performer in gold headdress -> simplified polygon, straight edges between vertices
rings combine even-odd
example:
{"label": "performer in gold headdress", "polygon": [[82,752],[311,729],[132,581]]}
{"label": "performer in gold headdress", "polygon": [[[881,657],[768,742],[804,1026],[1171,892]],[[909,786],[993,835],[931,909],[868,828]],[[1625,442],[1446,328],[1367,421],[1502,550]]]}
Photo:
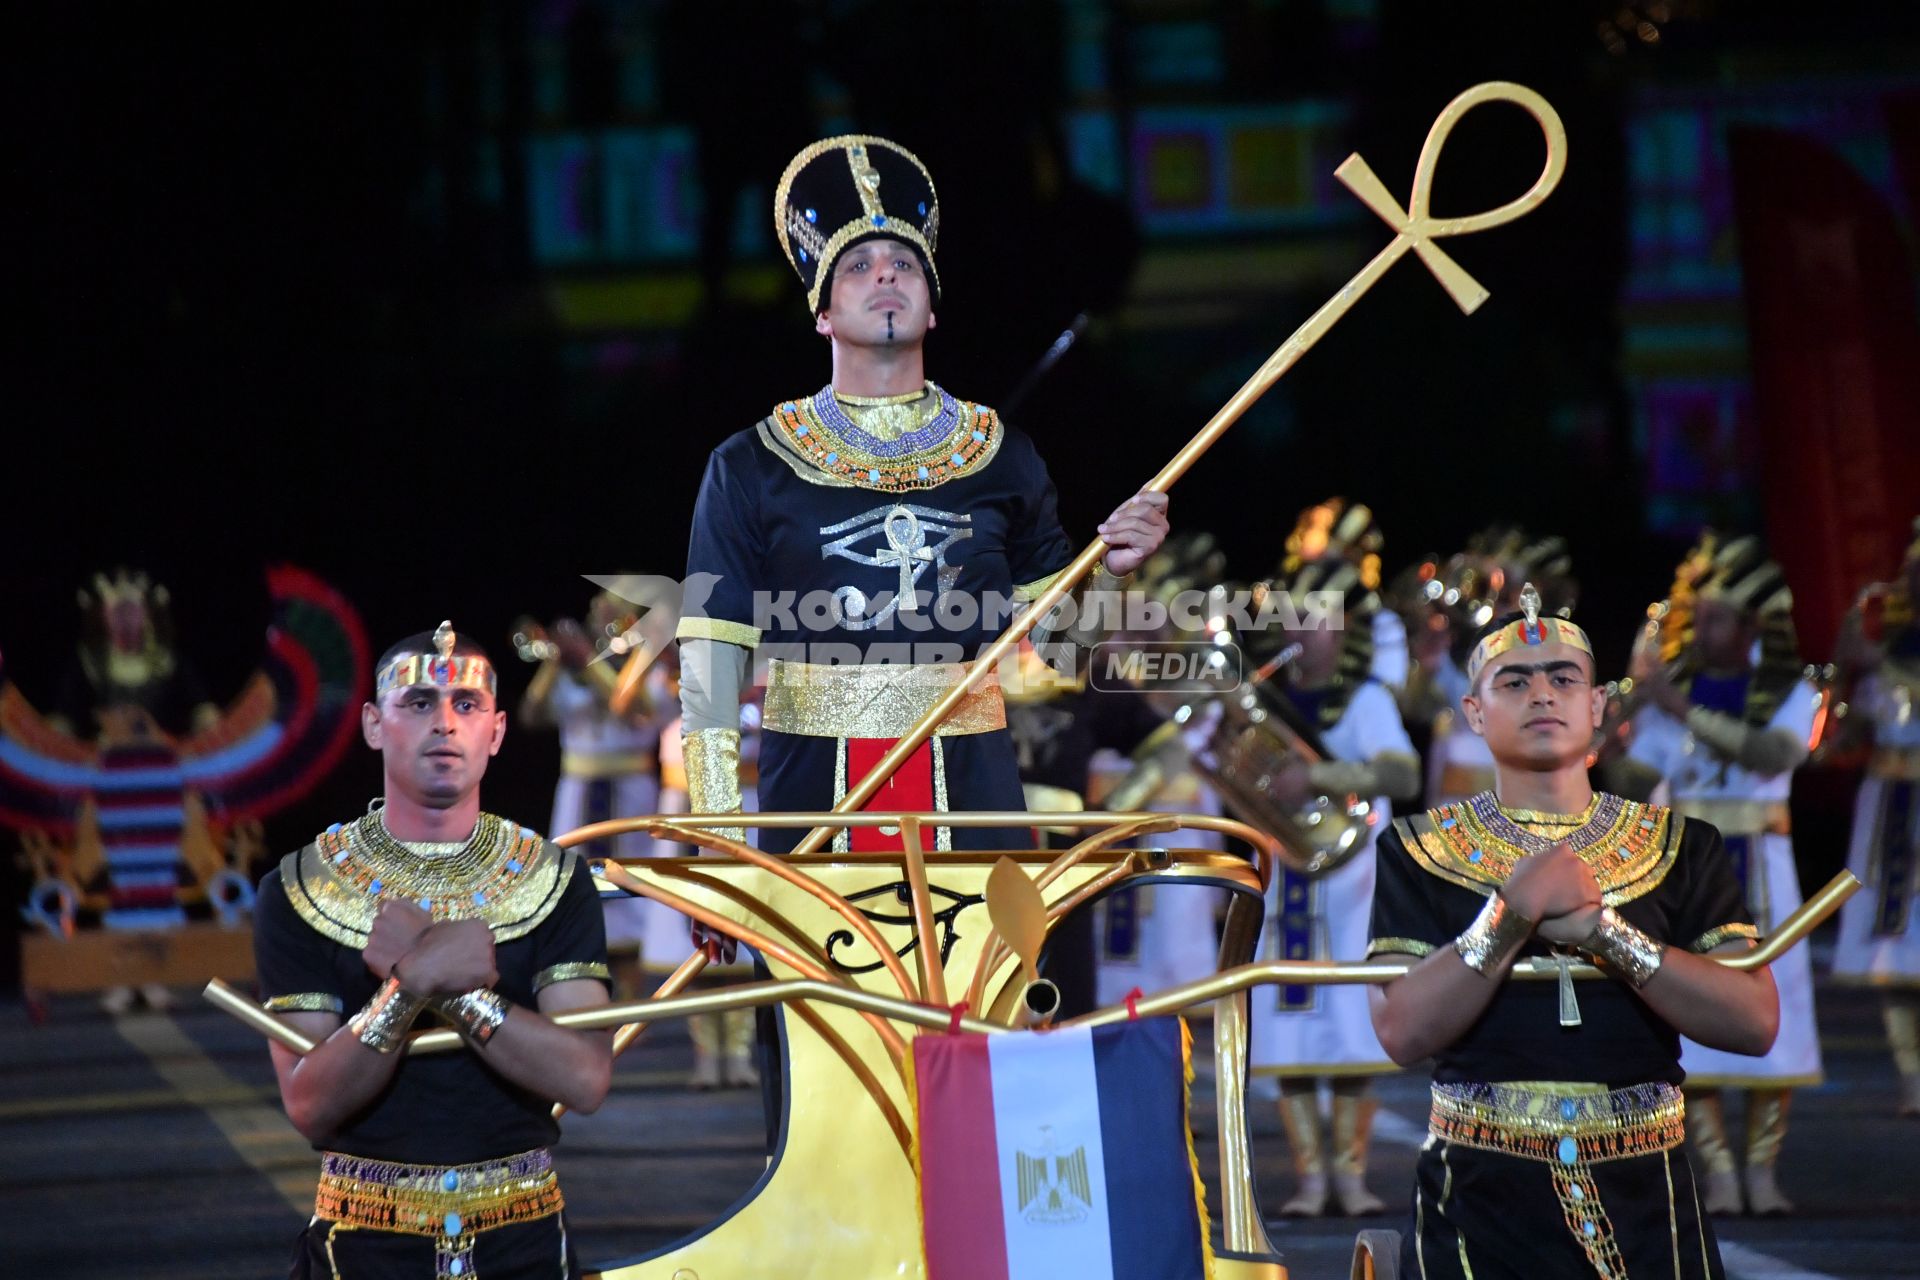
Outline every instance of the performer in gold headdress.
{"label": "performer in gold headdress", "polygon": [[1856,803],[1848,865],[1867,888],[1842,908],[1832,971],[1838,980],[1881,987],[1886,1031],[1900,1077],[1899,1115],[1920,1117],[1920,908],[1920,728],[1920,617],[1920,520],[1916,521],[1899,580],[1868,589],[1843,624],[1839,656],[1848,712],[1840,721],[1843,735],[1871,751]]}
{"label": "performer in gold headdress", "polygon": [[[1402,1274],[1443,1277],[1638,1276],[1720,1277],[1723,1273],[1710,1224],[1701,1216],[1685,1155],[1680,1034],[1735,1052],[1763,1053],[1777,1030],[1777,998],[1768,972],[1742,973],[1705,960],[1706,953],[1749,948],[1756,934],[1718,832],[1706,823],[1591,790],[1585,763],[1606,696],[1594,687],[1591,644],[1577,625],[1541,613],[1537,593],[1527,589],[1525,612],[1501,616],[1481,632],[1469,657],[1463,712],[1493,748],[1496,789],[1401,821],[1380,838],[1370,954],[1421,957],[1415,969],[1371,994],[1374,1027],[1395,1062],[1435,1058],[1430,1136],[1419,1155],[1411,1231],[1403,1239]],[[1515,960],[1524,953],[1590,957],[1615,980],[1581,984],[1507,981]]]}
{"label": "performer in gold headdress", "polygon": [[[332,826],[262,879],[254,927],[258,974],[269,1007],[319,1045],[304,1057],[275,1044],[272,1051],[286,1113],[323,1156],[314,1218],[302,1234],[293,1270],[295,1277],[412,1280],[478,1275],[490,1280],[578,1275],[561,1216],[563,1202],[547,1147],[559,1136],[552,1103],[589,1113],[604,1099],[612,1072],[609,1035],[562,1030],[544,1015],[605,1004],[607,969],[601,909],[585,859],[479,807],[479,784],[506,731],[493,669],[481,649],[443,625],[388,649],[377,665],[375,698],[361,712],[364,738],[384,758],[384,803],[357,820]],[[428,1012],[460,1029],[467,1051],[419,1058],[397,1053],[410,1027]]]}
{"label": "performer in gold headdress", "polygon": [[[1338,626],[1322,625],[1287,633],[1302,651],[1276,678],[1279,694],[1306,729],[1314,734],[1330,758],[1286,774],[1275,796],[1283,805],[1302,807],[1315,795],[1357,795],[1369,801],[1373,825],[1349,856],[1318,876],[1283,870],[1272,883],[1262,958],[1325,960],[1361,952],[1375,877],[1374,841],[1391,813],[1391,802],[1412,800],[1419,788],[1419,763],[1390,692],[1372,676],[1378,599],[1354,565],[1335,557],[1304,564],[1286,585],[1297,610],[1314,591],[1336,594],[1342,603]],[[1348,1215],[1381,1213],[1385,1206],[1364,1183],[1375,1103],[1370,1077],[1397,1070],[1373,1033],[1361,988],[1280,987],[1255,994],[1251,1022],[1252,1070],[1280,1078],[1280,1112],[1297,1174],[1297,1192],[1281,1209],[1287,1215],[1320,1216],[1328,1207],[1330,1189]],[[1321,1138],[1317,1087],[1325,1078],[1332,1092],[1331,1160]]]}
{"label": "performer in gold headdress", "polygon": [[1490,618],[1516,609],[1522,583],[1536,583],[1545,612],[1569,618],[1577,587],[1570,575],[1565,541],[1556,537],[1530,540],[1518,529],[1495,526],[1472,537],[1466,550],[1442,561],[1436,556],[1417,566],[1401,592],[1400,606],[1407,611],[1412,655],[1411,673],[1399,696],[1407,722],[1431,724],[1431,740],[1426,759],[1426,799],[1433,806],[1462,800],[1493,785],[1494,761],[1483,740],[1469,728],[1460,712],[1460,699],[1467,692],[1464,668],[1476,633]]}
{"label": "performer in gold headdress", "polygon": [[[820,140],[796,156],[777,185],[774,208],[776,233],[803,286],[815,329],[832,347],[832,380],[816,393],[779,402],[765,421],[724,441],[713,453],[697,501],[688,557],[689,580],[713,583],[710,595],[680,622],[685,755],[695,812],[738,810],[736,706],[753,649],[770,658],[760,770],[760,802],[771,811],[829,809],[961,677],[961,665],[1003,628],[998,606],[1039,595],[1074,554],[1056,515],[1055,488],[1032,442],[984,406],[958,400],[924,376],[924,347],[942,291],[934,257],[940,214],[933,182],[918,158],[884,138],[856,135]],[[876,795],[871,807],[891,810],[1020,809],[1022,794],[999,689],[989,682],[968,697]],[[1106,587],[1157,549],[1166,531],[1166,496],[1141,493],[1104,522]],[[898,848],[899,835],[875,828],[840,834],[841,848]],[[1027,841],[1024,832],[979,831],[966,836],[974,847]],[[803,832],[767,830],[761,839],[769,848],[789,849]]]}
{"label": "performer in gold headdress", "polygon": [[[1288,581],[1308,564],[1338,558],[1353,566],[1364,589],[1375,593],[1381,588],[1382,556],[1385,546],[1384,535],[1370,506],[1335,496],[1302,511],[1287,539],[1279,574]],[[1399,690],[1410,678],[1409,636],[1403,618],[1391,609],[1372,609],[1371,676],[1390,690]]]}
{"label": "performer in gold headdress", "polygon": [[[1754,920],[1763,934],[1801,903],[1787,806],[1793,770],[1806,758],[1817,705],[1816,691],[1802,678],[1785,579],[1755,539],[1738,539],[1717,551],[1692,607],[1689,634],[1673,665],[1644,645],[1635,658],[1635,693],[1646,700],[1633,717],[1629,759],[1664,778],[1675,810],[1718,826]],[[1691,1043],[1684,1046],[1692,1133],[1705,1165],[1705,1207],[1713,1213],[1739,1213],[1742,1187],[1727,1136],[1719,1091],[1724,1085],[1749,1088],[1744,1183],[1747,1208],[1757,1214],[1785,1214],[1793,1207],[1778,1189],[1776,1168],[1786,1130],[1791,1087],[1819,1082],[1822,1072],[1809,951],[1798,947],[1774,966],[1781,1004],[1781,1032],[1770,1053],[1760,1060]]]}

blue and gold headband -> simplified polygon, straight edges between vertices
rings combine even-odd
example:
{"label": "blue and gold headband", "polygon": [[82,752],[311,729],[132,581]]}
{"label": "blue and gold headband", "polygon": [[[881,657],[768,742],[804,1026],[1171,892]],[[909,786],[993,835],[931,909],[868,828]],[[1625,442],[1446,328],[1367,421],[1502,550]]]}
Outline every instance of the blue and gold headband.
{"label": "blue and gold headband", "polygon": [[497,689],[497,674],[486,657],[478,654],[454,655],[457,638],[449,620],[444,620],[431,636],[435,652],[406,654],[393,659],[378,675],[376,681],[376,699],[394,689],[419,684],[444,687],[481,689],[494,696]]}
{"label": "blue and gold headband", "polygon": [[1520,598],[1525,617],[1489,634],[1478,643],[1469,658],[1466,672],[1469,689],[1476,688],[1479,677],[1487,663],[1515,648],[1537,646],[1555,642],[1566,644],[1593,657],[1591,643],[1585,632],[1569,620],[1551,615],[1541,616],[1541,597],[1531,582],[1524,585]]}

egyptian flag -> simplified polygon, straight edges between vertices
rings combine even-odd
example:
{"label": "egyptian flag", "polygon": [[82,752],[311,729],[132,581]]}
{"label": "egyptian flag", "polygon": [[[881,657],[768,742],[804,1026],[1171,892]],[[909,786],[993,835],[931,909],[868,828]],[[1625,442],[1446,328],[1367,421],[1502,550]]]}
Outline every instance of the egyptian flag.
{"label": "egyptian flag", "polygon": [[1178,1019],[1154,1018],[1100,1027],[982,1035],[922,1035],[913,1042],[912,1068],[927,1280],[1203,1280],[1212,1273],[1203,1192],[1189,1138],[1190,1039]]}

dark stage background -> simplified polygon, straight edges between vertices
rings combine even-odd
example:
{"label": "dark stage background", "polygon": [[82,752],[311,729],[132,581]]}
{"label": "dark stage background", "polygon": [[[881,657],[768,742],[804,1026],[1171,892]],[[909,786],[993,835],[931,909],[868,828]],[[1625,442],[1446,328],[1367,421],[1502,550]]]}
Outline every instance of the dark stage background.
{"label": "dark stage background", "polygon": [[[172,587],[182,649],[224,696],[238,688],[260,653],[266,564],[289,560],[319,573],[358,602],[375,647],[447,617],[494,648],[514,697],[526,674],[506,642],[513,618],[581,610],[594,572],[680,572],[693,495],[709,449],[829,372],[766,217],[772,181],[799,145],[850,127],[895,137],[927,161],[942,195],[944,302],[929,372],[959,395],[1000,403],[1077,312],[1091,313],[1089,334],[1009,416],[1040,442],[1078,535],[1146,480],[1301,320],[1390,236],[1329,174],[1354,149],[1403,201],[1425,129],[1450,96],[1481,79],[1514,79],[1541,91],[1565,118],[1572,159],[1560,190],[1533,216],[1447,248],[1493,295],[1467,319],[1411,255],[1174,491],[1174,525],[1218,533],[1243,578],[1269,573],[1297,510],[1337,492],[1381,513],[1389,571],[1500,519],[1570,539],[1586,623],[1617,670],[1638,616],[1703,523],[1789,534],[1831,495],[1786,503],[1800,477],[1769,469],[1767,406],[1754,402],[1738,239],[1719,161],[1727,131],[1748,119],[1828,140],[1886,201],[1894,256],[1871,264],[1911,326],[1913,101],[1920,23],[1906,5],[1319,2],[959,3],[553,3],[316,6],[35,6],[8,19],[13,154],[7,530],[0,566],[0,644],[9,677],[42,703],[73,649],[76,587],[98,569],[135,564]],[[1539,170],[1538,130],[1516,111],[1487,107],[1458,128],[1440,164],[1436,210],[1469,212],[1504,202]],[[552,737],[512,734],[488,781],[488,807],[543,825],[558,756]],[[374,756],[357,751],[318,792],[269,824],[279,850],[361,807],[379,784]],[[1897,448],[1877,479],[1884,511],[1859,554],[1891,571],[1920,485]],[[1706,174],[1648,168],[1679,119],[1703,131]],[[1834,831],[1853,780],[1810,775],[1800,791]],[[1809,880],[1838,863],[1838,844],[1809,843]],[[1913,426],[1883,403],[1862,440]]]}

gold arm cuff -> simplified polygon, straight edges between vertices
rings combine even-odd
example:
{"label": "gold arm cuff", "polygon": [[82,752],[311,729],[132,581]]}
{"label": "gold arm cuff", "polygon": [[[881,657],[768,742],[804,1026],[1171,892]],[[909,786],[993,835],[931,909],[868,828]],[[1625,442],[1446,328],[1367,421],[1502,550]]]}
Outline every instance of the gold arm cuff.
{"label": "gold arm cuff", "polygon": [[344,1002],[340,997],[329,993],[310,992],[288,994],[272,997],[264,1002],[264,1007],[270,1012],[278,1013],[301,1012],[323,1012],[344,1015]]}
{"label": "gold arm cuff", "polygon": [[[776,660],[770,664],[763,716],[764,729],[790,734],[836,738],[897,739],[905,736],[948,690],[967,677],[967,664],[812,664]],[[1005,707],[996,672],[989,674],[934,731],[937,737],[983,733],[1006,728]]]}
{"label": "gold arm cuff", "polygon": [[1660,968],[1665,946],[1625,921],[1612,907],[1606,907],[1600,913],[1594,931],[1580,948],[1636,989],[1643,987]]}
{"label": "gold arm cuff", "polygon": [[1708,954],[1727,942],[1738,939],[1757,940],[1759,936],[1759,929],[1752,924],[1729,923],[1710,929],[1687,946],[1687,950],[1697,954]]}
{"label": "gold arm cuff", "polygon": [[540,971],[533,977],[532,988],[536,994],[545,987],[562,982],[586,979],[592,979],[611,984],[610,970],[608,964],[597,962],[569,962],[554,965]]}
{"label": "gold arm cuff", "polygon": [[1467,966],[1484,975],[1491,975],[1511,961],[1532,935],[1536,923],[1510,908],[1499,893],[1492,893],[1471,925],[1452,944]]}
{"label": "gold arm cuff", "polygon": [[[741,812],[743,807],[739,774],[740,731],[736,729],[702,729],[683,733],[683,750],[690,812],[698,814],[724,814]],[[745,828],[725,828],[720,833],[729,838],[744,841]]]}
{"label": "gold arm cuff", "polygon": [[392,1053],[400,1047],[409,1028],[428,1003],[427,998],[405,991],[397,977],[390,977],[369,1001],[367,1005],[348,1022],[349,1028],[362,1043],[382,1053]]}
{"label": "gold arm cuff", "polygon": [[1404,954],[1422,958],[1431,954],[1437,949],[1434,945],[1420,940],[1401,937],[1384,937],[1370,941],[1367,951],[1368,958],[1381,954]]}
{"label": "gold arm cuff", "polygon": [[475,1047],[484,1047],[504,1022],[511,1005],[505,998],[489,988],[478,988],[463,995],[434,1001],[433,1008],[454,1025],[467,1042]]}
{"label": "gold arm cuff", "polygon": [[751,649],[760,645],[761,629],[746,624],[717,618],[687,617],[679,620],[675,635],[678,640],[701,639],[720,641]]}
{"label": "gold arm cuff", "polygon": [[589,780],[597,780],[623,777],[652,772],[657,766],[657,757],[651,752],[623,752],[599,754],[569,751],[562,754],[561,769],[563,776]]}

